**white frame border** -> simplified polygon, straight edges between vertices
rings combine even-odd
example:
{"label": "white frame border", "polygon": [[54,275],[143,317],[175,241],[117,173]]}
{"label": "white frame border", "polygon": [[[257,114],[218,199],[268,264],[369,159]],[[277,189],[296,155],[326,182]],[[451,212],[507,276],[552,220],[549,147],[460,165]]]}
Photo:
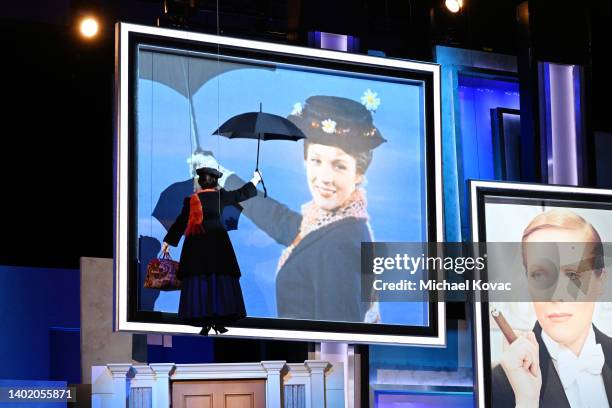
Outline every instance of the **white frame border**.
{"label": "white frame border", "polygon": [[[477,201],[479,188],[493,188],[501,190],[516,191],[552,192],[557,193],[608,195],[612,198],[612,190],[569,186],[523,183],[517,183],[493,181],[487,181],[469,180],[471,226],[472,242],[479,242],[479,232],[478,205]],[[483,345],[481,340],[483,335],[482,327],[481,323],[482,319],[482,302],[474,302],[474,340],[475,346],[473,350],[476,358],[476,364],[475,368],[476,376],[476,381],[474,391],[476,395],[477,407],[482,408],[486,407],[484,388],[485,383],[484,374]]]}
{"label": "white frame border", "polygon": [[[117,23],[115,39],[115,71],[116,125],[115,129],[116,179],[115,255],[114,259],[115,279],[115,310],[114,327],[116,331],[124,331],[149,333],[188,334],[199,334],[200,328],[184,325],[133,322],[127,321],[128,296],[128,238],[129,181],[128,177],[129,155],[128,133],[129,129],[128,99],[129,71],[129,33],[146,34],[175,39],[179,39],[277,52],[299,56],[316,57],[339,61],[428,72],[433,73],[434,123],[434,153],[436,217],[436,234],[439,242],[444,241],[441,144],[440,65],[436,64],[384,58],[326,50],[292,46],[168,29],[123,23]],[[446,323],[445,302],[438,302],[437,337],[324,332],[312,331],[239,328],[228,327],[229,331],[222,336],[228,337],[255,337],[259,338],[326,342],[333,341],[353,343],[442,346],[446,346]]]}

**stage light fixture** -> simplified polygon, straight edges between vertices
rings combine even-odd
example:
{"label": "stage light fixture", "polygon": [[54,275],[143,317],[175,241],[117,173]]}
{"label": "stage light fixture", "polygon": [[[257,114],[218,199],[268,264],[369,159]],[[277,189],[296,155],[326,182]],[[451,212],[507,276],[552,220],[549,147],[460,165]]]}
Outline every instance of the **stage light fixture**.
{"label": "stage light fixture", "polygon": [[458,12],[462,9],[463,5],[463,0],[445,0],[445,5],[448,10],[453,13],[457,13]]}
{"label": "stage light fixture", "polygon": [[99,29],[99,25],[97,19],[93,17],[89,16],[81,19],[79,26],[80,32],[82,36],[89,39],[95,37],[98,33]]}

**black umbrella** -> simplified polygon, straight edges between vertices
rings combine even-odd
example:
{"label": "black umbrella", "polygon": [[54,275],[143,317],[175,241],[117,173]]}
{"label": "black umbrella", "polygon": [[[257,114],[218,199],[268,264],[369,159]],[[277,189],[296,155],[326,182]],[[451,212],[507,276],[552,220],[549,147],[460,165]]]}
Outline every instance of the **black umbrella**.
{"label": "black umbrella", "polygon": [[[259,154],[261,141],[274,140],[284,140],[295,141],[306,138],[305,134],[291,121],[283,117],[276,115],[262,112],[262,107],[260,102],[260,112],[250,112],[237,115],[229,119],[216,130],[212,135],[220,135],[230,139],[237,138],[258,139],[257,152],[256,170],[258,173]],[[267,196],[267,191],[262,178],[262,186],[264,190],[264,196]]]}

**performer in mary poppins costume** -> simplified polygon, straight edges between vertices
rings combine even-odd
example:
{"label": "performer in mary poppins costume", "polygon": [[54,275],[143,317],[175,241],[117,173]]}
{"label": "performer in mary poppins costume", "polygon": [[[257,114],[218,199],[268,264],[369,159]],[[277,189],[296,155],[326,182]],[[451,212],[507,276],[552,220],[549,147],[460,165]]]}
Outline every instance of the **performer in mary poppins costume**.
{"label": "performer in mary poppins costume", "polygon": [[218,179],[223,175],[217,169],[205,167],[197,169],[199,189],[189,197],[185,198],[181,212],[166,234],[161,251],[168,252],[170,246],[177,246],[183,234],[185,238],[180,257],[180,263],[177,275],[182,282],[179,310],[179,318],[182,323],[203,328],[201,334],[207,335],[211,328],[218,334],[227,332],[225,326],[245,317],[246,312],[239,280],[241,274],[231,242],[221,217],[224,207],[235,205],[257,195],[256,185],[262,180],[259,172],[255,172],[251,181],[234,191],[228,191],[218,187]]}

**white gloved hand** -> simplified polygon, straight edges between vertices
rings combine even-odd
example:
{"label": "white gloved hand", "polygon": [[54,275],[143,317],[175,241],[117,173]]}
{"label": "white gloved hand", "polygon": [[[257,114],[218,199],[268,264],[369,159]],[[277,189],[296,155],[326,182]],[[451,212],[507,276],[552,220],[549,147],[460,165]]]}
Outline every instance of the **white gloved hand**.
{"label": "white gloved hand", "polygon": [[261,183],[262,177],[259,171],[254,171],[253,176],[253,178],[249,181],[256,186],[257,186],[260,181]]}
{"label": "white gloved hand", "polygon": [[224,187],[227,180],[234,172],[226,168],[219,164],[219,163],[212,153],[213,152],[199,152],[192,155],[190,159],[187,160],[192,170],[192,177],[197,179],[197,174],[195,173],[195,169],[206,167],[214,168],[223,173],[222,177],[218,179],[218,183],[220,187]]}
{"label": "white gloved hand", "polygon": [[169,244],[167,242],[163,242],[161,249],[161,251],[165,254],[169,254]]}

